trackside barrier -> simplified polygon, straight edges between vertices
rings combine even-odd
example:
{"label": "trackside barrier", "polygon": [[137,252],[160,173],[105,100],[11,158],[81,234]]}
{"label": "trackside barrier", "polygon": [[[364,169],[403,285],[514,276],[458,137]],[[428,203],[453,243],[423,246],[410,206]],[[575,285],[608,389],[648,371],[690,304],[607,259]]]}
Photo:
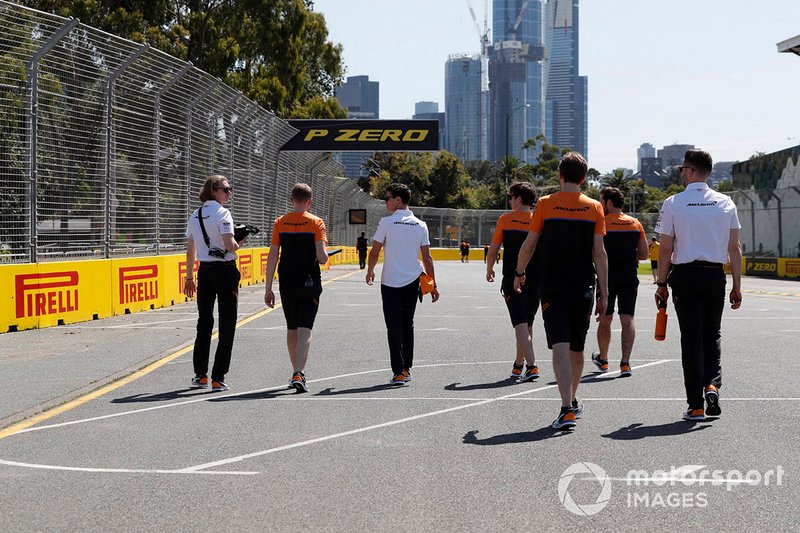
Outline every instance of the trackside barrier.
{"label": "trackside barrier", "polygon": [[[122,259],[89,260],[68,262],[0,265],[0,286],[7,288],[0,297],[0,332],[39,328],[85,321],[164,307],[188,301],[182,292],[188,269],[185,254],[168,255]],[[264,282],[269,248],[260,247],[240,250],[238,264],[242,277],[241,287]],[[199,264],[190,266],[195,273]]]}

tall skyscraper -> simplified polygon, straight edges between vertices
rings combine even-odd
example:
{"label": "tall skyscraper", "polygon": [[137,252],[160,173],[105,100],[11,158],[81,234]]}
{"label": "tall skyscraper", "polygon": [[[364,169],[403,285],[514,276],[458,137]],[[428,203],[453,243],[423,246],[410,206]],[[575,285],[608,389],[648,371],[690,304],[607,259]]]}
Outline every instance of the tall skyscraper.
{"label": "tall skyscraper", "polygon": [[439,124],[438,130],[439,136],[439,144],[440,150],[448,150],[446,131],[446,117],[444,112],[439,113],[439,105],[437,102],[423,101],[415,103],[415,113],[411,118],[415,120],[437,120]]}
{"label": "tall skyscraper", "polygon": [[479,54],[454,54],[449,57],[445,66],[445,104],[447,149],[462,160],[488,159],[486,146],[482,138],[482,120],[488,120],[481,113],[481,62]]}
{"label": "tall skyscraper", "polygon": [[547,49],[547,58],[545,62],[546,112],[546,136],[551,143],[563,147],[570,147],[588,157],[588,78],[579,74],[579,0],[547,0],[545,7],[545,45]]}
{"label": "tall skyscraper", "polygon": [[[361,76],[351,76],[347,78],[345,83],[336,89],[336,96],[340,103],[348,112],[348,119],[379,119],[379,81],[369,81],[369,76],[363,75]],[[362,165],[366,158],[371,156],[372,152],[342,152],[335,155],[344,167],[346,177],[357,178],[366,173]]]}
{"label": "tall skyscraper", "polygon": [[656,158],[656,149],[652,144],[648,143],[643,143],[637,150],[637,171],[642,171],[642,158]]}
{"label": "tall skyscraper", "polygon": [[522,145],[526,140],[544,132],[544,97],[543,72],[544,44],[542,38],[542,0],[493,0],[493,43],[490,49],[489,79],[490,87],[490,117],[491,159],[502,159],[507,153],[530,163],[537,156],[533,150],[523,150]]}

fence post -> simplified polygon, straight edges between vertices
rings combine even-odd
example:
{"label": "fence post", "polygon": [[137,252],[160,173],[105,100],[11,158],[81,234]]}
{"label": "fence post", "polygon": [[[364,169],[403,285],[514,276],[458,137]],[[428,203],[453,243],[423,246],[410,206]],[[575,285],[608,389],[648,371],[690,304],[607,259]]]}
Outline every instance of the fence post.
{"label": "fence post", "polygon": [[104,258],[110,258],[111,232],[111,196],[112,184],[116,185],[113,163],[115,159],[114,148],[113,107],[115,82],[128,67],[150,48],[146,43],[136,49],[109,74],[106,80],[105,97],[105,122],[104,171],[104,196]]}
{"label": "fence post", "polygon": [[778,205],[778,251],[779,257],[783,257],[783,244],[782,221],[782,202],[779,196],[775,194],[774,190],[770,190],[771,196],[777,201]]}
{"label": "fence post", "polygon": [[187,61],[174,75],[156,94],[155,98],[153,115],[154,125],[153,152],[153,171],[155,186],[155,193],[154,200],[155,204],[156,236],[156,255],[160,255],[161,243],[160,204],[160,130],[161,104],[161,97],[191,69],[192,63]]}
{"label": "fence post", "polygon": [[38,233],[37,227],[38,221],[37,215],[38,171],[38,86],[39,62],[53,47],[65,37],[79,24],[79,20],[75,18],[70,18],[35,52],[26,64],[27,95],[28,103],[28,126],[27,131],[29,148],[27,162],[28,188],[27,186],[28,204],[30,211],[30,225],[28,239],[30,262],[37,263]]}

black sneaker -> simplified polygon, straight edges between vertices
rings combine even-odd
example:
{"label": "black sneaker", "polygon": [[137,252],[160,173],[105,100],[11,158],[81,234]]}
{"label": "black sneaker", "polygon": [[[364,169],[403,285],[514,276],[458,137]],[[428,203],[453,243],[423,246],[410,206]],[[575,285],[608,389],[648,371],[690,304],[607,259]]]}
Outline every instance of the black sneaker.
{"label": "black sneaker", "polygon": [[575,398],[572,402],[572,408],[576,418],[580,418],[584,410],[584,403]]}
{"label": "black sneaker", "polygon": [[513,363],[512,371],[511,372],[510,376],[511,378],[518,379],[522,377],[523,370],[524,366],[524,364],[519,364]]}
{"label": "black sneaker", "polygon": [[303,372],[297,370],[293,375],[290,382],[290,386],[294,387],[298,393],[303,393],[308,392],[308,388],[305,377]]}
{"label": "black sneaker", "polygon": [[202,388],[206,389],[210,388],[210,382],[208,376],[197,376],[191,379],[191,386],[194,387]]}
{"label": "black sneaker", "polygon": [[557,429],[573,429],[576,425],[576,416],[574,410],[570,407],[562,407],[560,413],[558,417],[552,424],[552,428]]}
{"label": "black sneaker", "polygon": [[719,395],[717,387],[713,385],[708,385],[705,389],[705,398],[707,405],[705,411],[705,415],[717,417],[721,415],[721,409],[719,405]]}

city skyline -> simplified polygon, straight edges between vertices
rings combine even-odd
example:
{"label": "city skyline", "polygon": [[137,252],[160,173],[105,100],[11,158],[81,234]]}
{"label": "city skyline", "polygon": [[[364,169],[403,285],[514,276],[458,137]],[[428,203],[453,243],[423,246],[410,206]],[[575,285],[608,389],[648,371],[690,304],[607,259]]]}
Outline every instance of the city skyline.
{"label": "city skyline", "polygon": [[[709,150],[717,161],[745,160],[756,151],[770,152],[798,144],[800,117],[795,94],[800,86],[800,59],[789,54],[778,54],[776,43],[800,34],[800,3],[787,0],[773,0],[768,7],[743,0],[709,0],[705,2],[650,0],[586,0],[581,3],[580,48],[580,75],[591,78],[589,105],[589,138],[590,164],[603,172],[617,167],[636,168],[635,151],[645,141],[659,147],[675,143],[690,143]],[[347,75],[366,74],[381,84],[381,117],[386,118],[411,118],[415,101],[435,101],[444,104],[444,63],[449,54],[480,51],[479,38],[465,2],[461,0],[386,2],[369,2],[365,0],[315,0],[315,10],[326,15],[331,41],[343,43]],[[481,1],[471,0],[479,20],[483,17]],[[371,20],[391,20],[393,24],[365,24]]]}

